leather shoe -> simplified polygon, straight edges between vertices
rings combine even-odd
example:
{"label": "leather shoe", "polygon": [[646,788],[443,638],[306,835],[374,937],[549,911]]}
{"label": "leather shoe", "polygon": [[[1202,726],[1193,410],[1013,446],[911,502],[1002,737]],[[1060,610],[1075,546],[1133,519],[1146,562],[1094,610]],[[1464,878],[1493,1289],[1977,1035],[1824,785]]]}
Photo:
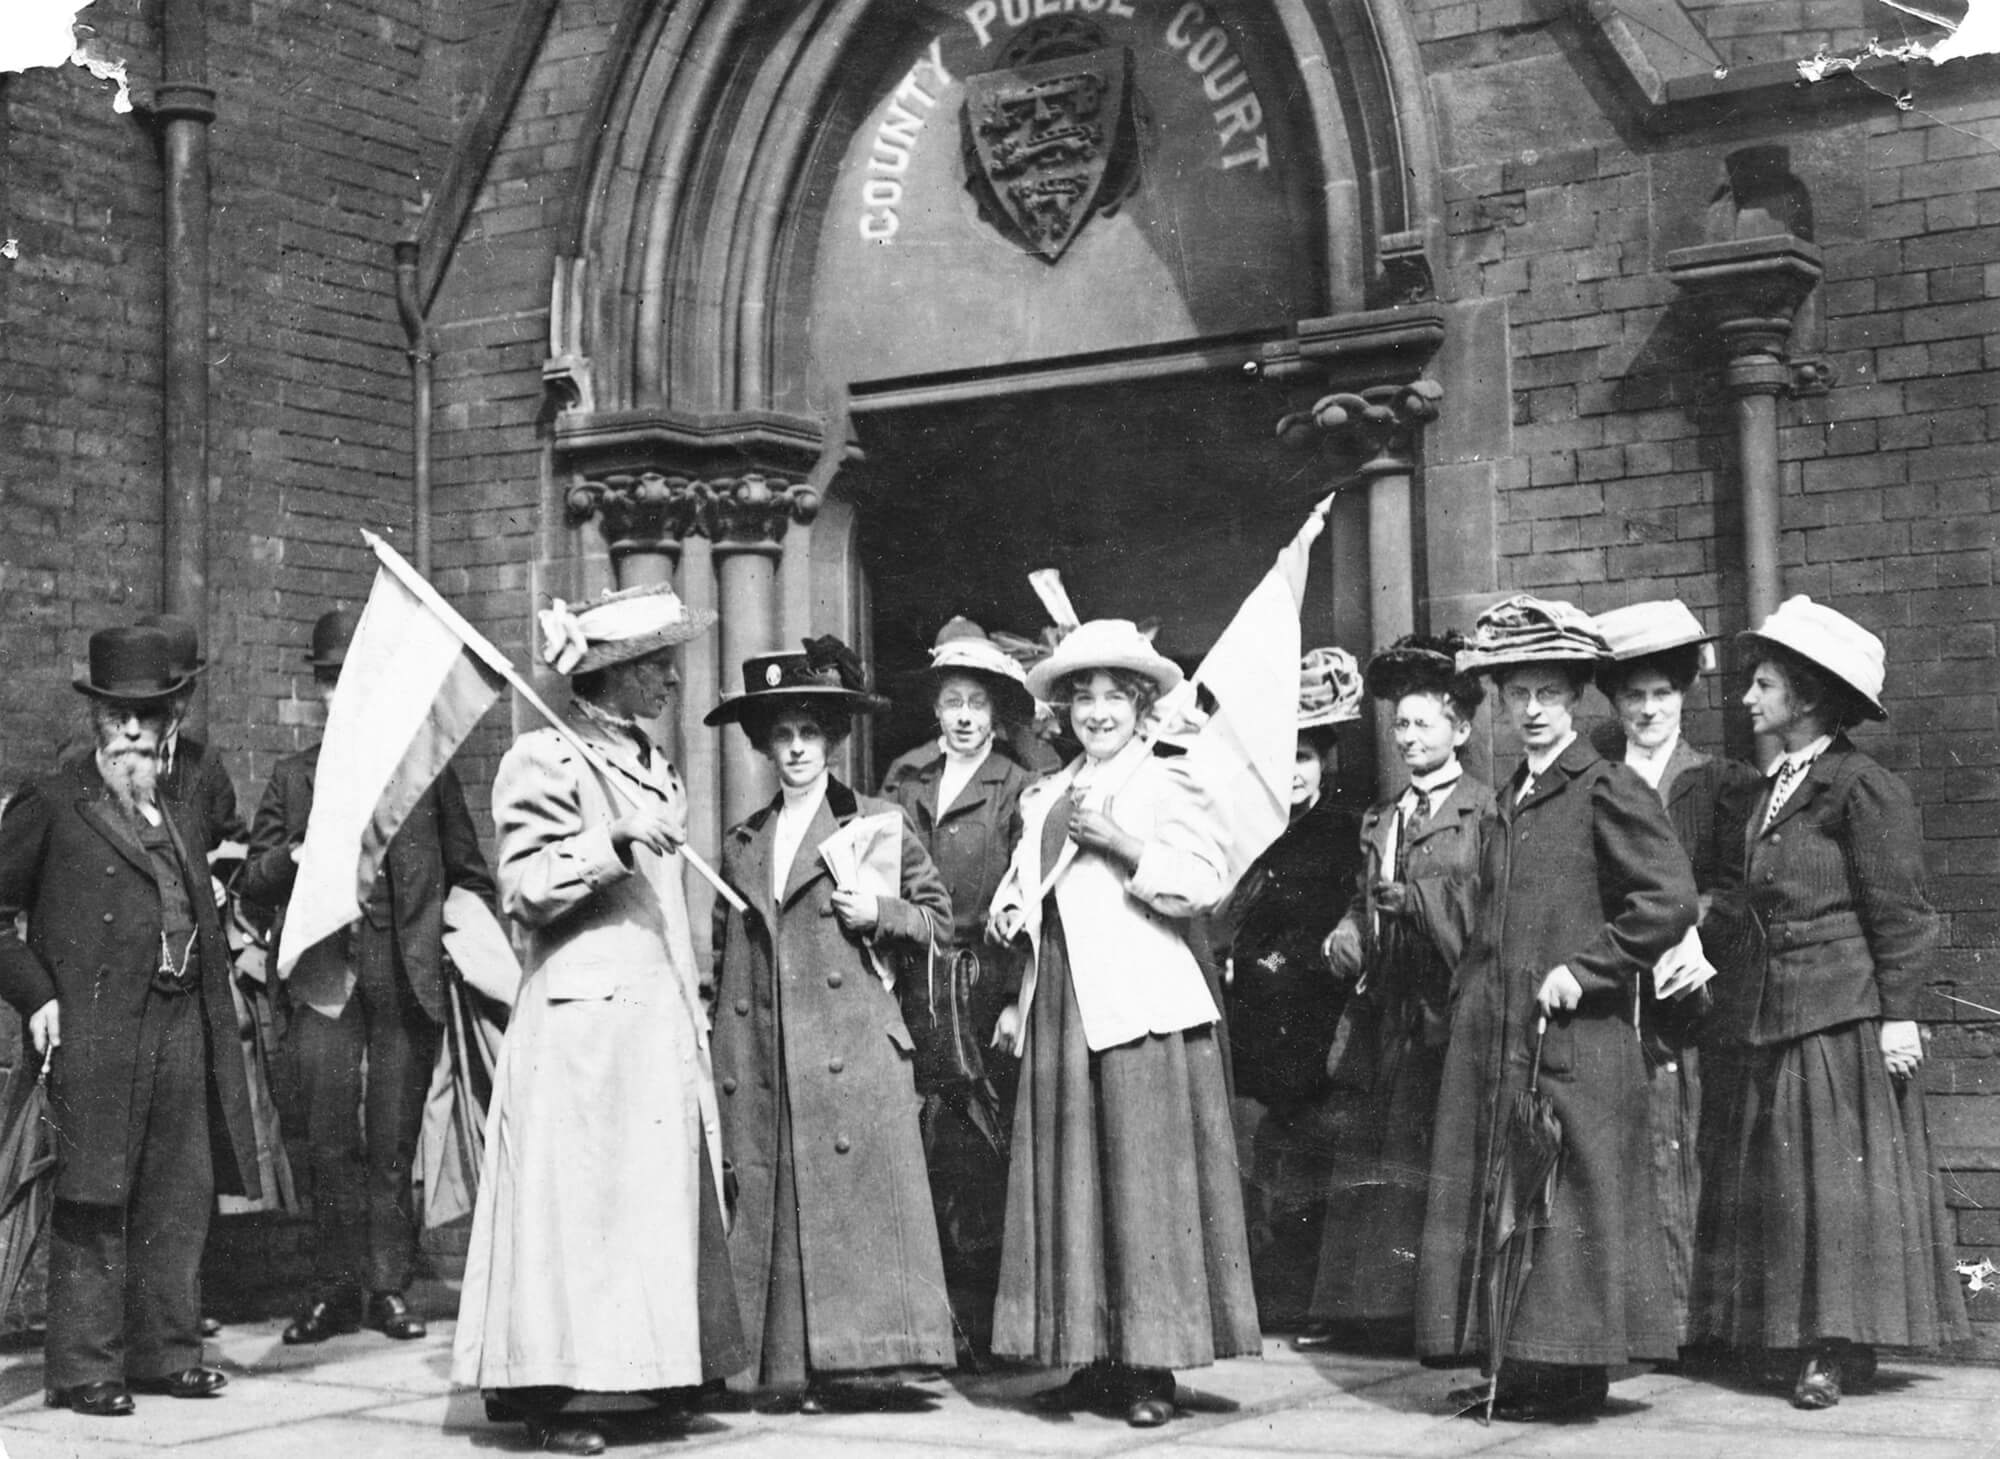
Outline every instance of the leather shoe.
{"label": "leather shoe", "polygon": [[1841,1376],[1838,1361],[1826,1354],[1816,1352],[1806,1358],[1792,1391],[1791,1402],[1794,1407],[1804,1410],[1823,1410],[1836,1406],[1841,1400]]}
{"label": "leather shoe", "polygon": [[362,1305],[359,1292],[340,1292],[328,1297],[316,1297],[305,1306],[283,1332],[282,1340],[285,1345],[317,1344],[335,1335],[358,1331],[361,1325]]}
{"label": "leather shoe", "polygon": [[135,1391],[148,1394],[160,1394],[179,1399],[206,1398],[216,1396],[228,1383],[228,1376],[217,1368],[206,1366],[193,1366],[169,1375],[153,1378],[136,1378],[129,1380],[129,1386]]}
{"label": "leather shoe", "polygon": [[134,1402],[125,1384],[114,1380],[106,1380],[47,1390],[45,1396],[46,1405],[53,1408],[67,1408],[79,1414],[91,1417],[129,1416],[134,1412]]}
{"label": "leather shoe", "polygon": [[602,1430],[593,1423],[574,1417],[566,1416],[548,1420],[532,1420],[527,1423],[528,1434],[537,1447],[545,1451],[560,1454],[589,1456],[605,1453],[606,1440]]}
{"label": "leather shoe", "polygon": [[1165,1426],[1173,1416],[1176,1408],[1171,1401],[1155,1397],[1137,1397],[1130,1402],[1126,1411],[1126,1422],[1134,1428],[1151,1428]]}
{"label": "leather shoe", "polygon": [[1317,1323],[1300,1330],[1294,1337],[1292,1344],[1295,1350],[1305,1352],[1329,1350],[1339,1345],[1340,1335],[1332,1323]]}
{"label": "leather shoe", "polygon": [[426,1323],[412,1312],[400,1292],[378,1292],[371,1294],[367,1302],[363,1325],[396,1340],[411,1340],[425,1337],[427,1333]]}

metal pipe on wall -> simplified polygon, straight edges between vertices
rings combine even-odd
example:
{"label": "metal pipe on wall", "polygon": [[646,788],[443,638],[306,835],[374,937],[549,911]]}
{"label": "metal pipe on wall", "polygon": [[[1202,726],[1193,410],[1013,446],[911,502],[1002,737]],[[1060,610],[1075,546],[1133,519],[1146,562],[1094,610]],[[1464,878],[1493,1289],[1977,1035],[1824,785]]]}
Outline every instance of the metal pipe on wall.
{"label": "metal pipe on wall", "polygon": [[208,594],[209,258],[209,128],[215,117],[214,92],[207,84],[205,19],[202,0],[165,0],[162,16],[162,81],[155,93],[153,112],[159,123],[163,158],[163,437],[161,610],[191,622],[204,642],[209,638]]}
{"label": "metal pipe on wall", "polygon": [[418,571],[428,577],[432,567],[431,465],[433,369],[434,355],[419,289],[419,243],[414,240],[401,240],[394,245],[397,309],[405,331],[412,372],[412,477],[413,559]]}

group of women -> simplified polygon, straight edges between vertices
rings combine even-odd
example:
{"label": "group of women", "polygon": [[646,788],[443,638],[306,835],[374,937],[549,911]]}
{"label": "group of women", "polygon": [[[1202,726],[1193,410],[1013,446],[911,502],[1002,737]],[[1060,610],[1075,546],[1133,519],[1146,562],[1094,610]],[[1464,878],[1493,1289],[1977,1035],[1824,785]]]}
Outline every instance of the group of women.
{"label": "group of women", "polygon": [[[1308,1207],[1319,1251],[1303,1346],[1388,1341],[1440,1362],[1485,1361],[1484,1405],[1509,1418],[1567,1417],[1603,1404],[1608,1368],[1707,1342],[1793,1354],[1793,1401],[1822,1407],[1868,1379],[1874,1345],[1931,1346],[1964,1333],[1924,1125],[1912,1004],[1931,927],[1909,794],[1842,733],[1880,708],[1881,644],[1831,609],[1793,598],[1747,639],[1753,727],[1785,750],[1770,780],[1684,744],[1679,717],[1707,636],[1678,603],[1590,618],[1565,604],[1516,597],[1483,614],[1471,638],[1407,639],[1360,668],[1335,649],[1303,665],[1294,822],[1237,885],[1155,709],[1184,676],[1130,621],[1086,622],[1026,671],[964,619],[946,626],[925,681],[941,736],[894,763],[878,800],[828,773],[854,717],[887,707],[836,640],[753,659],[708,722],[737,724],[777,770],[778,797],[724,837],[722,876],[746,905],[719,909],[715,986],[696,975],[675,878],[686,801],[639,726],[664,702],[666,651],[709,625],[655,588],[544,627],[591,652],[572,726],[522,737],[495,784],[503,901],[534,933],[523,1008],[504,1048],[460,1324],[456,1376],[564,1453],[604,1447],[589,1395],[634,1392],[668,1403],[724,1375],[800,1412],[835,1406],[854,1377],[945,1367],[972,1353],[1073,1371],[1036,1403],[1158,1426],[1174,1414],[1174,1372],[1261,1348],[1253,1246]],[[1331,795],[1335,725],[1358,718],[1363,689],[1389,707],[1408,784],[1357,821]],[[1459,764],[1484,692],[1489,677],[1526,760],[1496,794]],[[674,1240],[656,1283],[637,1271],[618,1210],[673,1185]],[[1078,752],[1039,777],[998,747],[1043,702]],[[1593,746],[1574,719],[1593,679],[1617,707],[1621,743]],[[1560,1137],[1547,1172],[1514,1171],[1526,1112]],[[670,1122],[668,1154],[634,1171],[629,1141]],[[607,1300],[613,1259],[648,1300]],[[1283,1153],[1275,1180],[1258,1153],[1267,1132]],[[637,1032],[634,1015],[676,1024],[671,1038]]]}

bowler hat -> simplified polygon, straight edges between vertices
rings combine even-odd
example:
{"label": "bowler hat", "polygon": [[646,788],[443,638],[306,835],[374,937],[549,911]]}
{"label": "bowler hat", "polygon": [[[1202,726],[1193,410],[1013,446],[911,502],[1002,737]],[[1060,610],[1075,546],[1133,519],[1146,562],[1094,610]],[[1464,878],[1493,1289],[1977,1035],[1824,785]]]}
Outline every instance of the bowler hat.
{"label": "bowler hat", "polygon": [[1879,720],[1888,718],[1880,698],[1885,680],[1885,652],[1881,639],[1846,616],[1801,594],[1784,600],[1757,629],[1739,634],[1738,641],[1753,653],[1766,643],[1789,651],[1830,674],[1856,694],[1867,717]]}
{"label": "bowler hat", "polygon": [[338,668],[343,664],[360,619],[359,611],[341,607],[322,614],[314,624],[311,650],[304,658],[316,668]]}
{"label": "bowler hat", "polygon": [[138,619],[138,626],[157,628],[167,635],[174,655],[173,661],[176,671],[191,677],[197,676],[206,668],[206,660],[200,655],[197,631],[193,624],[182,618],[164,614],[148,614]]}
{"label": "bowler hat", "polygon": [[872,714],[887,708],[889,701],[866,690],[859,662],[845,646],[829,636],[809,643],[812,652],[773,653],[750,657],[743,662],[744,692],[726,696],[703,719],[708,726],[745,722],[745,718],[798,707],[823,708],[857,714]]}
{"label": "bowler hat", "polygon": [[125,702],[140,702],[167,698],[193,682],[190,675],[176,671],[172,641],[159,628],[134,626],[102,629],[92,634],[88,645],[89,675],[73,680],[75,689],[97,698]]}

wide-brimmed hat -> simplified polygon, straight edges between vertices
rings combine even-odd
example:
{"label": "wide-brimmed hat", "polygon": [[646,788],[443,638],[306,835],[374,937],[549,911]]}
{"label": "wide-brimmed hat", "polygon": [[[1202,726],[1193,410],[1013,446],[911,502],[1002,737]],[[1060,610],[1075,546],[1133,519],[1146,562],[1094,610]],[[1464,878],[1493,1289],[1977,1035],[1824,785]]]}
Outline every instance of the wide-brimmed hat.
{"label": "wide-brimmed hat", "polygon": [[168,635],[157,628],[135,626],[102,629],[92,634],[88,643],[88,675],[73,680],[74,688],[95,698],[130,703],[167,699],[192,683],[191,675],[176,671],[173,645]]}
{"label": "wide-brimmed hat", "polygon": [[311,650],[303,657],[315,668],[337,668],[342,665],[360,620],[360,611],[350,608],[339,608],[324,613],[316,621],[313,629]]}
{"label": "wide-brimmed hat", "polygon": [[1309,649],[1301,659],[1297,729],[1302,730],[1333,726],[1358,720],[1363,689],[1362,676],[1354,656],[1344,648],[1328,646]]}
{"label": "wide-brimmed hat", "polygon": [[933,699],[947,677],[958,675],[969,677],[983,685],[993,697],[996,710],[1019,723],[1032,720],[1035,712],[1035,697],[1028,691],[1026,673],[1016,658],[996,644],[977,623],[958,615],[941,627],[934,641],[930,664],[915,676],[919,692]]}
{"label": "wide-brimmed hat", "polygon": [[1708,632],[1693,612],[1679,599],[1639,602],[1595,615],[1594,622],[1614,661],[1623,662],[1713,641],[1718,635]]}
{"label": "wide-brimmed hat", "polygon": [[1374,698],[1392,704],[1413,693],[1433,694],[1452,701],[1468,719],[1484,699],[1484,689],[1476,674],[1458,669],[1458,655],[1469,647],[1465,635],[1452,630],[1436,635],[1405,635],[1370,657],[1364,673],[1365,690]]}
{"label": "wide-brimmed hat", "polygon": [[637,586],[603,594],[600,599],[579,609],[558,598],[536,616],[543,638],[543,657],[557,672],[571,676],[585,674],[643,657],[696,638],[713,626],[719,615],[711,610],[692,610],[665,584]]}
{"label": "wide-brimmed hat", "polygon": [[1608,656],[1608,648],[1589,615],[1567,601],[1542,599],[1523,594],[1504,599],[1479,615],[1467,646],[1457,655],[1457,669],[1466,672],[1485,672],[1538,663],[1594,664]]}
{"label": "wide-brimmed hat", "polygon": [[157,628],[168,636],[176,671],[191,677],[199,676],[206,668],[206,659],[200,655],[198,636],[193,624],[179,617],[163,614],[148,614],[137,620],[137,626]]}
{"label": "wide-brimmed hat", "polygon": [[1758,628],[1739,634],[1738,643],[1755,653],[1761,643],[1785,649],[1827,672],[1856,694],[1869,718],[1881,720],[1888,718],[1880,698],[1885,680],[1885,650],[1881,639],[1850,618],[1801,594],[1784,600]]}
{"label": "wide-brimmed hat", "polygon": [[864,666],[839,638],[829,635],[806,641],[804,652],[782,652],[753,656],[742,663],[744,692],[726,696],[703,718],[706,725],[717,726],[798,707],[842,711],[852,714],[873,714],[889,708],[888,700],[870,691]]}
{"label": "wide-brimmed hat", "polygon": [[1133,621],[1122,619],[1099,619],[1083,623],[1064,638],[1047,657],[1026,672],[1027,687],[1036,698],[1048,701],[1058,678],[1084,670],[1127,669],[1153,679],[1162,695],[1178,686],[1186,675],[1178,665],[1158,652]]}

